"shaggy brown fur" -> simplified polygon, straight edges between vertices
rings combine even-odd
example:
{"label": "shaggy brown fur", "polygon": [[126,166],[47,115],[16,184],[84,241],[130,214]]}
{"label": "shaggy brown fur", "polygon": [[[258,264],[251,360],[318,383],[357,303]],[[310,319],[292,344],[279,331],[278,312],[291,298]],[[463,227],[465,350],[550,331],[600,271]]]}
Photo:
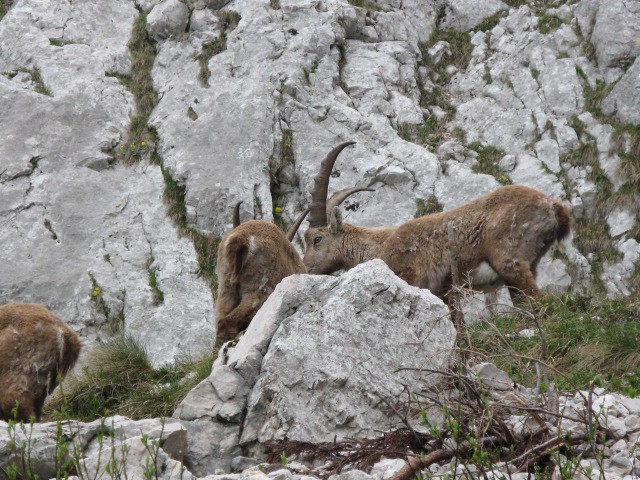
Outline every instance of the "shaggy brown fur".
{"label": "shaggy brown fur", "polygon": [[[554,242],[563,238],[569,233],[571,226],[570,211],[566,206],[542,193],[524,186],[505,186],[491,193],[452,210],[411,220],[397,227],[383,228],[363,228],[342,223],[339,209],[332,209],[329,226],[309,229],[305,232],[306,248],[304,262],[310,273],[326,274],[342,269],[347,269],[373,258],[381,258],[400,277],[412,285],[428,289],[443,298],[451,285],[450,248],[457,261],[458,270],[473,288],[489,290],[506,283],[514,300],[520,300],[520,294],[535,296],[539,294],[535,279],[537,264]],[[450,244],[448,237],[448,224],[454,227],[455,239]]]}
{"label": "shaggy brown fur", "polygon": [[39,421],[43,405],[47,395],[57,386],[58,380],[72,368],[78,357],[81,347],[80,339],[64,322],[42,305],[11,303],[0,306],[0,420],[8,420],[13,418],[12,410],[18,403],[16,420],[28,422],[32,415]]}
{"label": "shaggy brown fur", "polygon": [[260,220],[252,220],[236,227],[222,239],[218,251],[216,272],[219,280],[217,303],[217,335],[224,339],[234,338],[239,332],[247,327],[255,314],[282,279],[295,273],[306,273],[306,269],[298,253],[282,231],[276,225]]}

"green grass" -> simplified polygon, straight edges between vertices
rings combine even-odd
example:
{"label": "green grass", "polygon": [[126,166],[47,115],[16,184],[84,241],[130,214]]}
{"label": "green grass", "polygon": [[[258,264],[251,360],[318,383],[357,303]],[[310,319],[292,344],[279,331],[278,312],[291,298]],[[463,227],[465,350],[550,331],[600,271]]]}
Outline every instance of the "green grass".
{"label": "green grass", "polygon": [[208,67],[208,63],[211,58],[225,50],[226,50],[226,34],[223,30],[219,37],[209,42],[203,43],[201,53],[196,56],[200,66],[200,69],[198,78],[202,86],[209,87],[210,71]]}
{"label": "green grass", "polygon": [[480,355],[508,372],[514,380],[531,387],[536,385],[536,360],[542,357],[551,368],[549,372],[550,380],[563,389],[584,389],[593,381],[614,390],[633,395],[640,393],[640,352],[637,346],[640,339],[640,301],[636,299],[612,300],[595,297],[588,298],[566,295],[558,297],[549,295],[535,302],[534,306],[544,335],[544,344],[538,336],[531,338],[520,337],[516,333],[525,328],[536,329],[535,325],[525,322],[523,317],[505,316],[493,319],[488,323],[475,324],[470,328],[473,347]]}
{"label": "green grass", "polygon": [[435,195],[430,195],[426,200],[420,199],[415,199],[416,207],[416,213],[414,214],[414,218],[418,218],[427,215],[444,211],[442,206]]}
{"label": "green grass", "polygon": [[9,10],[13,4],[13,0],[0,0],[0,20],[2,19]]}
{"label": "green grass", "polygon": [[82,372],[77,375],[69,375],[55,395],[49,401],[44,412],[46,417],[59,420],[72,418],[84,421],[90,421],[104,416],[120,414],[133,419],[163,417],[169,417],[189,391],[210,374],[214,355],[195,360],[183,360],[169,366],[155,369],[150,366],[146,352],[135,339],[129,336],[119,336],[95,348]]}
{"label": "green grass", "polygon": [[288,228],[288,224],[285,219],[281,210],[275,210],[281,208],[287,203],[287,195],[283,193],[280,184],[280,174],[286,167],[295,172],[295,158],[293,146],[293,130],[283,128],[281,131],[282,136],[278,148],[278,154],[272,154],[269,159],[269,164],[268,169],[270,184],[270,191],[272,199],[274,223],[286,232]]}
{"label": "green grass", "polygon": [[482,22],[475,27],[475,30],[480,31],[489,31],[493,29],[505,15],[506,13],[503,9],[490,16],[485,18]]}
{"label": "green grass", "polygon": [[508,175],[500,169],[498,164],[499,162],[505,154],[503,151],[493,146],[485,146],[478,142],[474,142],[468,147],[478,153],[477,160],[478,163],[471,168],[476,173],[482,173],[492,175],[500,183],[504,185],[513,183],[512,182]]}
{"label": "green grass", "polygon": [[[447,100],[446,87],[453,74],[447,72],[447,67],[452,64],[460,71],[466,70],[473,49],[468,32],[458,32],[452,29],[444,29],[436,28],[427,42],[419,44],[423,64],[429,71],[434,85],[428,90],[418,79],[418,86],[420,94],[420,106],[426,109],[435,106],[443,110],[444,114],[439,118],[434,115],[425,114],[421,125],[406,124],[399,124],[397,128],[398,134],[404,139],[424,146],[432,150],[436,149],[444,140],[447,134],[446,126],[453,118],[455,114],[455,107]],[[439,41],[445,41],[449,43],[449,52],[445,52],[439,62],[435,64],[429,59],[428,50]]]}
{"label": "green grass", "polygon": [[221,30],[219,36],[211,41],[202,44],[201,53],[196,56],[196,59],[199,63],[200,68],[198,76],[198,80],[202,86],[207,88],[210,86],[209,81],[211,76],[208,64],[212,57],[221,53],[227,48],[227,33],[235,29],[242,18],[239,13],[231,10],[225,10],[216,12],[220,25]]}
{"label": "green grass", "polygon": [[550,15],[543,11],[542,11],[537,14],[538,19],[539,19],[537,27],[540,32],[544,34],[550,33],[556,30],[562,26],[563,22],[560,18],[554,15]]}
{"label": "green grass", "polygon": [[372,1],[368,0],[348,0],[349,4],[353,6],[360,7],[370,11],[382,11],[381,7]]}
{"label": "green grass", "polygon": [[187,110],[187,117],[193,121],[197,120],[198,119],[198,115],[195,111],[190,105]]}
{"label": "green grass", "polygon": [[165,182],[164,199],[167,206],[168,215],[178,224],[180,234],[189,238],[193,241],[199,264],[199,274],[203,276],[208,282],[214,299],[217,293],[217,277],[216,273],[217,259],[217,250],[221,239],[218,237],[205,235],[192,228],[186,226],[186,206],[185,201],[186,187],[178,183],[172,176],[168,170],[161,165],[162,170]]}

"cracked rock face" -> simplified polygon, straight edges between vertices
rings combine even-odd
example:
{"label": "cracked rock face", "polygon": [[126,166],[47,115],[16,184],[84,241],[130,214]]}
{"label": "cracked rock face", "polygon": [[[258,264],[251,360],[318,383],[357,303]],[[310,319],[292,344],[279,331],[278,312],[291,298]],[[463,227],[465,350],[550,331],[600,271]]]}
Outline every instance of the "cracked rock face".
{"label": "cracked rock face", "polygon": [[[214,342],[213,307],[209,288],[198,275],[198,265],[192,242],[180,237],[163,204],[164,179],[159,167],[146,164],[127,166],[115,163],[110,151],[124,139],[134,110],[133,95],[112,75],[131,73],[127,44],[136,13],[133,2],[106,1],[71,4],[64,1],[46,2],[26,0],[17,2],[0,23],[0,108],[4,112],[0,123],[5,139],[0,145],[0,240],[4,253],[0,270],[0,300],[44,303],[84,337],[89,345],[94,338],[108,336],[115,324],[124,320],[124,331],[141,338],[154,365],[171,362],[179,356],[207,354]],[[149,280],[152,274],[165,299],[158,304]]]}
{"label": "cracked rock face", "polygon": [[340,277],[296,275],[284,279],[253,319],[247,331],[235,347],[221,353],[210,376],[191,392],[174,413],[174,417],[181,419],[191,435],[209,445],[208,438],[225,439],[204,454],[198,440],[187,456],[196,473],[230,468],[232,458],[244,453],[251,454],[258,443],[284,439],[312,442],[333,441],[334,437],[371,438],[397,420],[392,406],[409,391],[417,392],[436,384],[439,376],[426,373],[446,369],[455,338],[455,331],[443,302],[425,290],[412,287],[395,276],[380,259],[357,266]]}
{"label": "cracked rock face", "polygon": [[[448,210],[507,183],[524,184],[571,203],[576,220],[601,224],[620,260],[600,269],[609,295],[625,295],[636,264],[629,244],[638,221],[634,200],[603,206],[599,191],[628,195],[638,181],[622,167],[633,150],[630,141],[620,141],[619,124],[638,126],[638,2],[593,0],[557,2],[552,9],[531,3],[514,9],[500,1],[375,0],[376,8],[355,7],[345,0],[117,1],[84,2],[17,0],[0,22],[0,102],[4,139],[0,148],[0,240],[6,259],[0,267],[0,301],[43,302],[90,341],[107,335],[124,317],[124,330],[143,338],[155,366],[182,355],[200,355],[214,344],[213,300],[190,240],[181,237],[163,204],[164,178],[157,165],[126,165],[114,160],[113,149],[122,145],[136,109],[133,97],[120,80],[131,74],[129,43],[138,8],[147,12],[147,31],[157,40],[152,75],[159,102],[150,119],[164,171],[184,188],[187,226],[218,237],[230,229],[232,204],[243,200],[242,217],[272,220],[275,207],[286,224],[308,205],[308,192],[320,161],[332,147],[348,139],[358,143],[341,154],[331,178],[331,190],[357,185],[376,189],[350,197],[343,205],[347,222],[364,226],[396,225],[413,218],[430,198]],[[539,285],[554,291],[566,288],[587,291],[593,252],[569,246],[561,259],[551,251],[539,267]],[[453,64],[461,48],[439,36],[445,28],[456,28],[470,53],[467,65]],[[479,147],[500,150],[488,168]]]}

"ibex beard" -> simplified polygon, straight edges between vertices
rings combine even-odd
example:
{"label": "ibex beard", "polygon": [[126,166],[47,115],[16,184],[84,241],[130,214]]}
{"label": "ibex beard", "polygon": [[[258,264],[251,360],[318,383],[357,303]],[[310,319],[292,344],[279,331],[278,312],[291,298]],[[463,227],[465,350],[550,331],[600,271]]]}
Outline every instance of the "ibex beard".
{"label": "ibex beard", "polygon": [[306,249],[303,261],[310,273],[328,274],[341,269],[349,269],[358,264],[376,258],[382,259],[400,277],[412,285],[430,290],[441,298],[445,297],[452,284],[451,258],[454,258],[458,271],[472,288],[487,291],[506,284],[515,303],[521,301],[523,295],[536,296],[540,294],[536,281],[536,271],[539,261],[553,243],[567,236],[571,228],[570,208],[544,194],[525,186],[506,186],[455,209],[411,220],[397,227],[365,228],[342,223],[340,210],[335,208],[331,211],[328,225],[309,228],[305,234]]}

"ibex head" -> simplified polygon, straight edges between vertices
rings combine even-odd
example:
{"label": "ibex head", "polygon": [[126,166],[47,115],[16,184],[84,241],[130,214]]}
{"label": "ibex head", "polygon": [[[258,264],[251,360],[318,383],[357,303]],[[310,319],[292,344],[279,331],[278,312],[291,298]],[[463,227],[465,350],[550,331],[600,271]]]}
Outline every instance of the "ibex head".
{"label": "ibex head", "polygon": [[328,185],[331,172],[339,154],[346,147],[355,144],[355,142],[345,142],[332,149],[322,162],[319,172],[315,178],[314,185],[311,195],[311,202],[309,218],[309,228],[305,233],[306,250],[303,261],[309,273],[314,274],[330,273],[349,266],[344,264],[345,258],[341,253],[343,246],[343,232],[341,211],[338,206],[350,195],[359,191],[374,191],[371,189],[354,187],[336,192],[327,200]]}

